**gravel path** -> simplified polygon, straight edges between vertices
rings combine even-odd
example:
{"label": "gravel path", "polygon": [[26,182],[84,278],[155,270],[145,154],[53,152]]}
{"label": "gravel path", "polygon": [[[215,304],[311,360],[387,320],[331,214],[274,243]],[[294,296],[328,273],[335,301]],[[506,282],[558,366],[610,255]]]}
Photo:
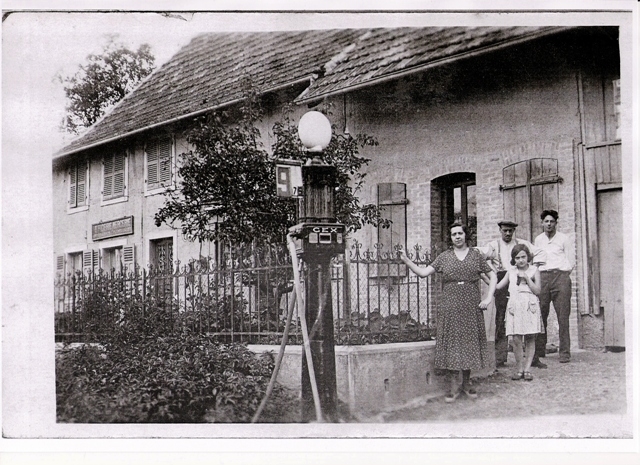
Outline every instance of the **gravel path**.
{"label": "gravel path", "polygon": [[414,422],[444,422],[465,420],[518,419],[529,417],[572,415],[624,414],[627,410],[625,371],[625,353],[615,353],[586,350],[573,353],[571,363],[559,364],[557,354],[549,354],[545,360],[549,369],[532,368],[533,381],[511,381],[511,376],[514,371],[514,360],[512,352],[506,367],[500,369],[491,376],[474,380],[478,395],[478,399],[469,399],[463,394],[452,404],[445,403],[442,397],[426,400],[410,408],[382,414],[375,420],[387,423]]}

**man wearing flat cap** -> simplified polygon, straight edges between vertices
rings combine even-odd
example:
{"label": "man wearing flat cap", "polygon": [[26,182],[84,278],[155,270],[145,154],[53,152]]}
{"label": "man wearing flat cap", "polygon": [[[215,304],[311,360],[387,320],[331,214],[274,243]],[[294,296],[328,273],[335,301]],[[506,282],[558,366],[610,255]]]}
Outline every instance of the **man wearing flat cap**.
{"label": "man wearing flat cap", "polygon": [[[483,249],[488,262],[497,274],[498,282],[503,278],[510,266],[511,256],[511,251],[516,244],[525,244],[533,256],[533,264],[540,266],[546,262],[546,255],[544,251],[523,239],[515,238],[515,231],[518,224],[509,220],[498,221],[501,237],[488,243]],[[495,317],[495,358],[497,367],[504,366],[507,360],[508,350],[508,340],[505,327],[505,316],[508,299],[508,287],[495,291],[494,302],[496,310]],[[538,361],[538,368],[547,368],[543,363]]]}

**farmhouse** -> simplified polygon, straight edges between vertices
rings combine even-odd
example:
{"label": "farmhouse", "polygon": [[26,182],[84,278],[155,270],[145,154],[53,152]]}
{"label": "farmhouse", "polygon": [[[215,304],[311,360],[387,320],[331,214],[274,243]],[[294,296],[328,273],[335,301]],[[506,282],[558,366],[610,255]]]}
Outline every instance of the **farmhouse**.
{"label": "farmhouse", "polygon": [[446,226],[458,217],[472,226],[475,246],[499,237],[497,222],[504,218],[518,222],[517,236],[531,241],[541,230],[539,215],[544,208],[559,211],[559,230],[575,239],[577,262],[572,274],[573,290],[571,323],[572,343],[577,347],[624,347],[622,197],[620,58],[617,27],[425,27],[304,31],[300,32],[210,33],[197,36],[90,129],[53,156],[55,272],[65,274],[76,270],[138,265],[167,269],[175,262],[214,253],[216,244],[196,244],[167,226],[156,227],[152,217],[164,202],[163,191],[177,187],[176,166],[180,154],[190,150],[184,135],[195,117],[214,110],[235,108],[242,96],[242,80],[248,78],[261,92],[266,113],[260,128],[266,148],[274,141],[269,131],[285,103],[294,102],[296,119],[309,110],[331,106],[330,121],[345,133],[374,135],[380,145],[364,148],[362,154],[370,159],[362,202],[382,205],[393,222],[391,229],[362,228],[350,240],[367,246],[401,244],[411,249],[416,243],[436,252],[446,247]]}

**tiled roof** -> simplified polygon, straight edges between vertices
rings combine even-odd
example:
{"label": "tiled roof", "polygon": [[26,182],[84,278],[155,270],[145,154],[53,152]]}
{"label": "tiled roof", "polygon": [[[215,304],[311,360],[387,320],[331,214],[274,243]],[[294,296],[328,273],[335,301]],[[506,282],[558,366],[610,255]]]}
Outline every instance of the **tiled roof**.
{"label": "tiled roof", "polygon": [[373,84],[440,64],[444,61],[458,58],[502,45],[510,45],[517,41],[527,40],[541,35],[557,32],[563,28],[554,27],[478,27],[474,28],[462,27],[430,27],[422,28],[373,29],[360,36],[351,49],[332,65],[322,77],[296,99],[296,103],[304,103],[355,88]]}
{"label": "tiled roof", "polygon": [[57,157],[103,143],[153,126],[229,104],[242,97],[242,79],[248,76],[261,91],[268,91],[304,79],[310,80],[312,74],[320,71],[323,64],[355,40],[363,31],[351,30],[325,30],[319,31],[232,33],[207,33],[197,36],[159,69],[153,73],[100,120],[56,154]]}
{"label": "tiled roof", "polygon": [[242,97],[242,79],[248,76],[263,93],[302,80],[310,80],[313,73],[320,76],[296,101],[300,103],[386,80],[474,52],[556,31],[561,28],[539,27],[488,27],[470,28],[462,27],[442,28],[417,28],[357,29],[285,32],[206,33],[196,37],[165,64],[153,73],[91,128],[55,155],[59,157],[176,120],[229,104]]}

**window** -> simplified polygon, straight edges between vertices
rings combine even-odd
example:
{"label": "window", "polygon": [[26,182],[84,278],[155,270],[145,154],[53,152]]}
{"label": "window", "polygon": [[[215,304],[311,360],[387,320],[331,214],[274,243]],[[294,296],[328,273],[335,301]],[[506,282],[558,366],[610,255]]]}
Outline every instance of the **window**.
{"label": "window", "polygon": [[503,183],[500,187],[503,193],[504,218],[518,223],[518,237],[531,241],[536,236],[541,232],[540,225],[540,215],[544,209],[558,210],[558,183],[563,181],[558,175],[558,159],[544,158],[536,158],[522,161],[508,166],[503,169]]}
{"label": "window", "polygon": [[83,265],[83,252],[78,252],[76,253],[68,253],[67,268],[66,273],[72,275],[78,271],[82,271]]}
{"label": "window", "polygon": [[69,168],[69,199],[68,201],[70,209],[85,207],[88,205],[88,163],[85,161],[80,161]]}
{"label": "window", "polygon": [[475,174],[464,172],[454,173],[437,178],[432,181],[431,210],[432,244],[438,254],[447,249],[450,242],[449,226],[456,221],[467,225],[470,233],[469,244],[475,247],[477,239],[477,214],[475,188]]}
{"label": "window", "polygon": [[111,153],[104,156],[103,163],[103,186],[102,195],[103,201],[115,199],[122,200],[126,200],[127,190],[127,155],[124,150],[119,152]]}
{"label": "window", "polygon": [[173,142],[171,136],[165,136],[150,141],[145,148],[145,172],[146,192],[152,194],[172,186],[173,180]]}
{"label": "window", "polygon": [[378,186],[378,205],[381,209],[382,218],[391,220],[392,222],[389,228],[378,227],[378,242],[383,245],[385,250],[392,251],[394,246],[399,244],[406,248],[406,207],[407,203],[406,194],[406,184],[402,183],[380,183]]}
{"label": "window", "polygon": [[135,267],[135,247],[132,245],[127,245],[126,240],[107,241],[101,245],[101,267],[103,271],[110,274],[115,273],[124,273],[133,271]]}
{"label": "window", "polygon": [[118,273],[122,271],[123,262],[122,257],[122,247],[115,247],[111,248],[106,248],[102,249],[102,269],[108,273]]}

